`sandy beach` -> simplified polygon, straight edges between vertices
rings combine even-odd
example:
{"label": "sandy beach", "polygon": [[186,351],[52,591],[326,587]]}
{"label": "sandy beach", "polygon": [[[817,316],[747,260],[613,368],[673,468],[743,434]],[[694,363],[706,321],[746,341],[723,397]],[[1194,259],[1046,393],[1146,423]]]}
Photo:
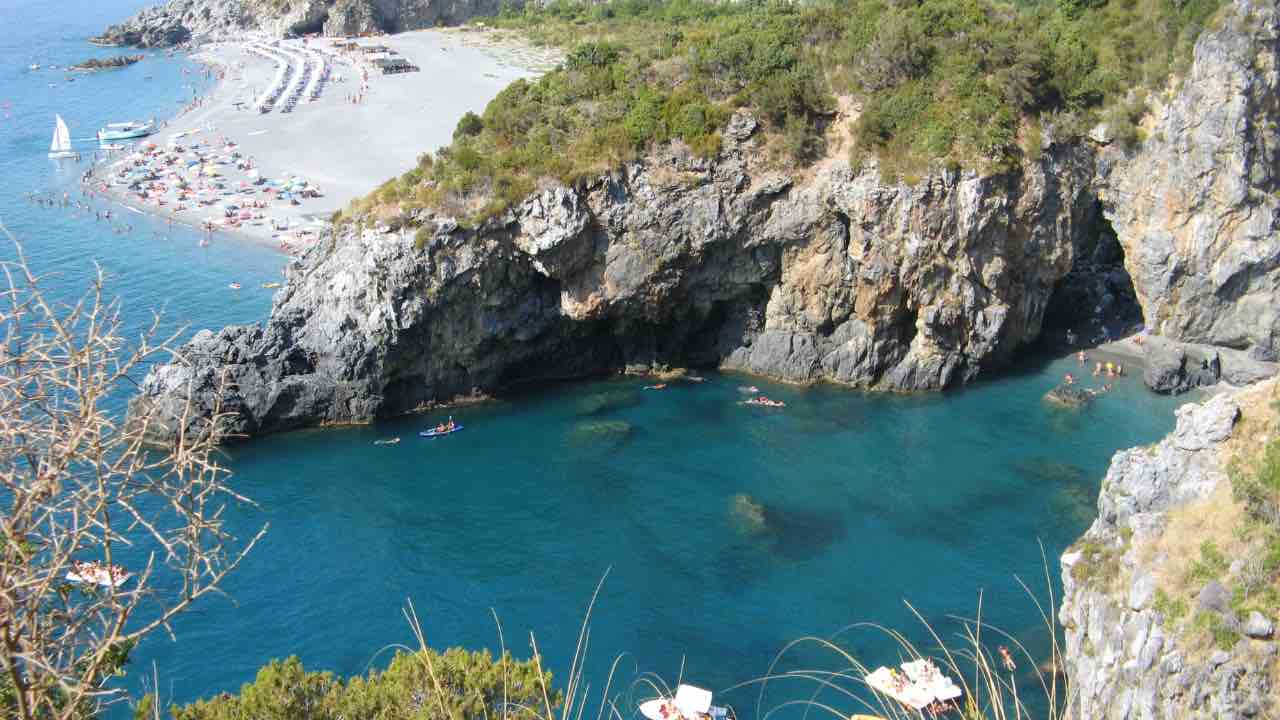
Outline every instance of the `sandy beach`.
{"label": "sandy beach", "polygon": [[[158,133],[96,165],[90,187],[134,207],[199,227],[230,213],[235,221],[214,231],[243,234],[294,252],[336,210],[416,165],[418,155],[449,143],[458,119],[467,111],[479,112],[501,90],[516,79],[537,76],[559,63],[557,52],[525,45],[509,33],[469,29],[420,31],[358,40],[361,46],[382,45],[421,70],[385,76],[367,64],[360,51],[340,50],[340,39],[322,38],[276,44],[262,37],[205,46],[194,57],[220,72],[222,79],[209,94],[164,124]],[[273,83],[277,66],[262,50],[325,58],[329,73],[315,100],[306,92],[287,113],[282,99],[270,112],[261,113],[253,105]]]}

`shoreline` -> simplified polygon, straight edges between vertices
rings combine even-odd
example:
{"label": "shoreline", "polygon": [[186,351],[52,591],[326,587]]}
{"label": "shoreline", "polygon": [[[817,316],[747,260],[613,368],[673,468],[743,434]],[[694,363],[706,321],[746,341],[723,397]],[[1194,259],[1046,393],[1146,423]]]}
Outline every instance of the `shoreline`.
{"label": "shoreline", "polygon": [[[87,194],[122,205],[128,209],[208,233],[201,242],[228,235],[275,248],[286,255],[300,254],[329,226],[328,217],[417,165],[419,154],[449,144],[456,123],[467,111],[480,112],[494,96],[516,79],[536,77],[557,62],[560,54],[491,30],[470,31],[422,30],[361,41],[358,50],[343,49],[335,38],[281,42],[252,35],[240,40],[207,43],[190,49],[187,56],[214,82],[176,114],[162,120],[156,133],[94,162],[81,180]],[[259,90],[278,85],[277,57],[298,57],[288,64],[287,89],[298,99],[260,114],[254,109]],[[381,75],[363,50],[373,42],[390,48],[390,57],[400,57],[422,68],[420,72]],[[319,81],[319,67],[328,69]]]}

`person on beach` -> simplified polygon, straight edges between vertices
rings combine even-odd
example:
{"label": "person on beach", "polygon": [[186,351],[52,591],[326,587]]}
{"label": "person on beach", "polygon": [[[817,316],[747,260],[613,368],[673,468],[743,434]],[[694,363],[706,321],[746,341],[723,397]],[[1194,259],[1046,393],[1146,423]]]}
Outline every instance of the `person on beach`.
{"label": "person on beach", "polygon": [[1064,384],[1069,386],[1074,384],[1074,378],[1071,373],[1067,373],[1064,377]]}
{"label": "person on beach", "polygon": [[1092,374],[1095,378],[1101,375],[1103,367],[1100,361],[1096,363],[1096,364]]}
{"label": "person on beach", "polygon": [[1078,365],[1082,366],[1082,367],[1086,365],[1088,357],[1084,350],[1080,350],[1077,354]]}

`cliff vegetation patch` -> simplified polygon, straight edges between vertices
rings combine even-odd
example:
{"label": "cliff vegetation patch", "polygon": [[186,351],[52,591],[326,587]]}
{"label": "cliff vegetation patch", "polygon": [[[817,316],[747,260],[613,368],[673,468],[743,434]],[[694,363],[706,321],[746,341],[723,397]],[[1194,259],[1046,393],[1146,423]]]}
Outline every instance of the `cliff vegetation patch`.
{"label": "cliff vegetation patch", "polygon": [[[564,65],[539,79],[517,81],[496,97],[481,115],[469,115],[460,122],[451,144],[421,158],[417,167],[354,204],[355,216],[375,212],[383,220],[427,207],[471,223],[494,217],[546,182],[572,184],[621,166],[657,144],[680,143],[697,156],[712,157],[720,150],[724,124],[736,108],[750,108],[763,122],[763,145],[777,164],[804,165],[823,155],[834,124],[854,137],[849,154],[854,165],[875,159],[884,175],[909,179],[939,164],[998,171],[1039,156],[1048,136],[1059,142],[1083,135],[1099,120],[1107,121],[1110,137],[1122,142],[1138,142],[1148,89],[1158,89],[1188,63],[1193,43],[1222,0],[1040,0],[1010,4],[991,0],[825,0],[804,4],[760,1],[709,3],[696,0],[612,0],[597,5],[559,0],[506,11],[493,22],[568,51]],[[851,98],[857,114],[839,114],[835,97]]]}
{"label": "cliff vegetation patch", "polygon": [[[1280,616],[1280,424],[1280,399],[1275,394],[1275,383],[1270,383],[1238,396],[1243,414],[1227,450],[1229,483],[1222,483],[1204,500],[1170,511],[1166,528],[1158,542],[1139,550],[1145,564],[1164,557],[1152,606],[1164,615],[1167,625],[1183,627],[1205,647],[1228,649],[1239,639],[1246,620],[1255,612],[1270,620]],[[1219,594],[1225,602],[1219,603],[1212,598]]]}

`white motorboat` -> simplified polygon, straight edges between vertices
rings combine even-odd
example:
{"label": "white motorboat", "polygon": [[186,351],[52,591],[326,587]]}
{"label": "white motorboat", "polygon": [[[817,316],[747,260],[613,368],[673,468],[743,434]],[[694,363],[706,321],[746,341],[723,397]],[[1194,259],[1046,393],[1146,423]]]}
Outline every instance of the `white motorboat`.
{"label": "white motorboat", "polygon": [[98,131],[97,136],[100,142],[140,138],[156,133],[156,125],[155,120],[145,122],[141,121],[133,121],[118,123],[110,123]]}

